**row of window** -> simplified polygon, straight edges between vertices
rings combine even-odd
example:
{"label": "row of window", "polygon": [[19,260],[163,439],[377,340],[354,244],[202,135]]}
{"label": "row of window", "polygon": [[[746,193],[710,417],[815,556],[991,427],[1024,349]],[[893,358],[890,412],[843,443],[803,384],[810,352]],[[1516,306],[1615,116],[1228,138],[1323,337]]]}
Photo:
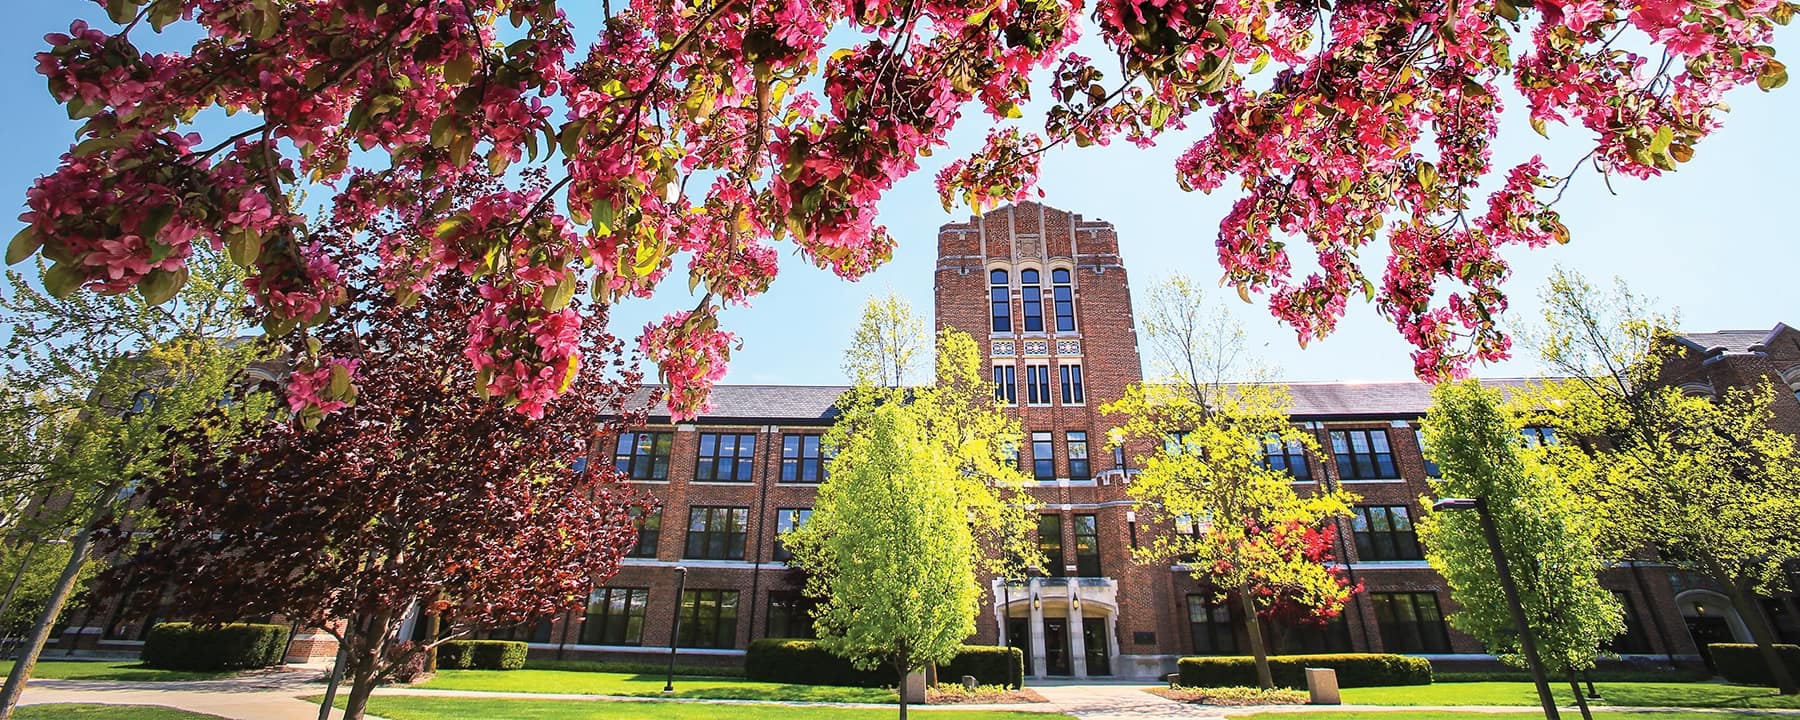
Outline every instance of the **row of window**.
{"label": "row of window", "polygon": [[[1020,270],[1019,278],[1022,300],[1020,324],[1024,332],[1045,332],[1044,297],[1040,272],[1035,269]],[[1065,333],[1075,332],[1072,275],[1068,269],[1058,268],[1051,271],[1051,290],[1052,310],[1056,332]],[[990,272],[991,330],[996,333],[1013,332],[1014,322],[1010,299],[1011,285],[1009,272],[996,268]]]}
{"label": "row of window", "polygon": [[[1073,516],[1075,562],[1075,577],[1103,577],[1098,547],[1099,542],[1096,516],[1091,514],[1077,514]],[[1050,567],[1044,569],[1049,576],[1062,577],[1067,575],[1067,567],[1063,561],[1064,549],[1061,516],[1057,514],[1044,514],[1040,516],[1037,530],[1039,551],[1048,559]]]}
{"label": "row of window", "polygon": [[[1051,366],[1047,364],[1028,364],[1024,366],[1025,372],[1024,396],[1026,405],[1039,406],[1052,405],[1058,396],[1062,405],[1085,405],[1085,392],[1081,365],[1077,363],[1059,363],[1056,367],[1056,380],[1054,384],[1061,394],[1053,395],[1053,384]],[[1017,366],[1009,364],[997,364],[993,366],[995,401],[1007,405],[1018,405],[1020,390],[1017,380]]]}
{"label": "row of window", "polygon": [[[1434,592],[1378,592],[1369,593],[1381,637],[1387,651],[1401,653],[1447,653],[1452,651],[1446,625]],[[1188,595],[1190,634],[1195,653],[1202,655],[1239,655],[1237,632],[1238,622],[1236,608],[1218,602],[1209,595]],[[1275,643],[1281,652],[1342,652],[1352,649],[1348,629],[1341,615],[1320,629],[1285,629],[1286,635]]]}
{"label": "row of window", "polygon": [[[1031,457],[1029,469],[1034,479],[1040,481],[1050,481],[1056,478],[1053,445],[1053,433],[1035,430],[1031,435]],[[1086,431],[1067,431],[1065,435],[1065,452],[1069,466],[1069,479],[1073,481],[1091,480],[1092,474]]]}
{"label": "row of window", "polygon": [[[757,435],[753,433],[718,433],[702,432],[699,437],[694,479],[703,482],[751,482],[754,476]],[[641,481],[668,481],[673,432],[640,431],[621,433],[615,446],[614,467],[628,478]],[[822,445],[820,434],[783,434],[780,481],[787,483],[820,483],[827,477],[829,456]]]}
{"label": "row of window", "polygon": [[[584,613],[578,618],[577,643],[591,645],[642,645],[644,622],[651,589],[643,587],[603,587],[592,590]],[[734,590],[712,589],[693,589],[682,592],[677,646],[691,648],[732,648],[736,646],[740,593]],[[791,590],[769,593],[765,638],[814,638],[812,613],[817,602]],[[549,643],[554,638],[552,618],[542,619],[486,632],[487,639]]]}
{"label": "row of window", "polygon": [[[694,506],[689,508],[689,517],[682,557],[686,559],[727,560],[745,560],[749,507]],[[633,558],[655,558],[661,531],[661,512],[657,511],[638,518],[639,534],[637,545],[626,555]],[[781,508],[777,510],[776,535],[774,545],[774,560],[785,562],[792,556],[781,543],[780,535],[802,526],[811,518],[811,508]]]}

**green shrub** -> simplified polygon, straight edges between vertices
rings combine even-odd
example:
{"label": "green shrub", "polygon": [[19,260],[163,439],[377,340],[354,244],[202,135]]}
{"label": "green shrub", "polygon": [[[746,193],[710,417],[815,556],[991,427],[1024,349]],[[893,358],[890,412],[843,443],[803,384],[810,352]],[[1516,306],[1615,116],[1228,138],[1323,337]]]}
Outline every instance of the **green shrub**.
{"label": "green shrub", "polygon": [[[894,686],[898,681],[892,670],[884,667],[869,671],[856,670],[848,660],[831,654],[809,640],[761,639],[751,643],[745,657],[745,678],[754,681],[800,684],[869,687]],[[957,682],[964,675],[975,676],[979,684],[1021,687],[1023,677],[1023,656],[1016,648],[965,645],[953,660],[938,669],[940,682]]]}
{"label": "green shrub", "polygon": [[[1392,654],[1369,654],[1344,653],[1338,654],[1272,656],[1268,658],[1274,682],[1278,687],[1305,688],[1304,668],[1330,668],[1336,670],[1339,687],[1364,687],[1398,685],[1426,685],[1432,682],[1431,665],[1426,659]],[[1189,657],[1178,660],[1179,685],[1192,688],[1214,687],[1256,686],[1258,682],[1253,658],[1246,656],[1221,656],[1217,657]]]}
{"label": "green shrub", "polygon": [[[1763,658],[1754,644],[1724,643],[1708,644],[1708,650],[1715,669],[1728,682],[1741,684],[1773,686],[1774,681]],[[1800,646],[1788,644],[1776,644],[1775,649],[1792,677],[1800,678]]]}
{"label": "green shrub", "polygon": [[233,624],[211,627],[181,622],[177,623],[159,623],[153,627],[145,642],[141,657],[145,665],[156,668],[206,671],[268,667],[282,663],[290,632],[286,626],[267,624]]}
{"label": "green shrub", "polygon": [[514,670],[524,668],[528,647],[527,643],[518,641],[484,640],[454,640],[441,643],[437,649],[438,668],[444,669]]}

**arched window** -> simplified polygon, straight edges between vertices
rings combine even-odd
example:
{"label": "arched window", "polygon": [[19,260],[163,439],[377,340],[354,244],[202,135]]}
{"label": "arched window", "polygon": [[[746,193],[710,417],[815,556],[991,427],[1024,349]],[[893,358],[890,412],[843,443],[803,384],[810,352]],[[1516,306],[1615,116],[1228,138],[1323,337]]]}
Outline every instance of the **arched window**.
{"label": "arched window", "polygon": [[1027,269],[1020,272],[1023,307],[1023,323],[1025,332],[1042,332],[1044,329],[1042,313],[1042,295],[1040,273],[1034,269]]}
{"label": "arched window", "polygon": [[992,332],[1011,332],[1011,319],[1009,291],[1009,276],[1007,271],[997,269],[990,272],[990,296]]}
{"label": "arched window", "polygon": [[1071,274],[1068,269],[1059,268],[1052,270],[1053,298],[1053,308],[1057,332],[1075,332],[1075,327],[1072,293]]}

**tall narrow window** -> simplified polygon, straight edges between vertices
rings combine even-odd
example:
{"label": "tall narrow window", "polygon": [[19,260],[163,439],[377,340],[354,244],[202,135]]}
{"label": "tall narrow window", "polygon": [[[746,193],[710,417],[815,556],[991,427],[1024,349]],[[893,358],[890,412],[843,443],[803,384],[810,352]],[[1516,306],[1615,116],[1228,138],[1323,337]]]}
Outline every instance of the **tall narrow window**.
{"label": "tall narrow window", "polygon": [[1057,514],[1041,514],[1038,523],[1038,542],[1040,551],[1047,559],[1048,566],[1045,570],[1047,575],[1054,577],[1062,577],[1066,575],[1063,553],[1061,516]]}
{"label": "tall narrow window", "polygon": [[1264,453],[1263,466],[1271,470],[1286,471],[1297,481],[1310,481],[1310,470],[1305,457],[1304,447],[1300,440],[1284,440],[1276,433],[1271,433],[1264,439]]}
{"label": "tall narrow window", "polygon": [[736,625],[739,592],[730,590],[685,590],[682,597],[681,619],[678,645],[682,647],[709,648],[731,648],[736,646]]}
{"label": "tall narrow window", "polygon": [[1435,593],[1427,592],[1411,593],[1370,593],[1383,642],[1388,652],[1411,653],[1446,653],[1452,650]]}
{"label": "tall narrow window", "polygon": [[996,333],[1012,332],[1010,297],[1010,285],[1007,271],[997,269],[990,272],[990,296],[992,331]]}
{"label": "tall narrow window", "polygon": [[1415,437],[1418,447],[1420,448],[1423,459],[1425,471],[1428,477],[1437,478],[1441,476],[1441,471],[1438,465],[1432,458],[1431,452],[1427,446],[1426,440],[1422,430],[1415,429]]}
{"label": "tall narrow window", "polygon": [[1336,430],[1330,432],[1336,466],[1341,477],[1348,480],[1388,479],[1398,477],[1386,430]]}
{"label": "tall narrow window", "polygon": [[1085,403],[1081,364],[1068,363],[1059,365],[1060,378],[1061,400],[1064,405],[1079,405]]}
{"label": "tall narrow window", "polygon": [[782,468],[780,481],[784,483],[820,483],[827,477],[827,469],[821,443],[821,436],[816,434],[783,434]]}
{"label": "tall narrow window", "polygon": [[1102,577],[1098,546],[1099,542],[1096,516],[1091,514],[1078,514],[1073,517],[1077,573],[1078,577]]}
{"label": "tall narrow window", "polygon": [[1362,506],[1356,508],[1352,524],[1359,559],[1366,561],[1417,560],[1422,558],[1421,549],[1409,516],[1408,508],[1404,506]]}
{"label": "tall narrow window", "polygon": [[603,587],[594,589],[590,595],[580,631],[580,644],[621,645],[640,645],[642,641],[642,630],[648,594],[648,588],[621,588]]}
{"label": "tall narrow window", "polygon": [[748,508],[716,507],[696,507],[691,508],[684,557],[692,559],[743,560],[744,556]]}
{"label": "tall narrow window", "polygon": [[1069,270],[1060,268],[1052,270],[1053,302],[1053,308],[1057,332],[1062,333],[1075,331],[1075,326],[1073,306],[1073,291],[1071,281],[1071,274]]}
{"label": "tall narrow window", "polygon": [[1069,431],[1066,436],[1066,451],[1068,456],[1070,479],[1077,481],[1087,480],[1091,478],[1091,469],[1088,454],[1087,432],[1081,431]]}
{"label": "tall narrow window", "polygon": [[811,508],[783,508],[777,510],[777,524],[773,560],[780,562],[786,562],[792,559],[792,554],[783,544],[782,536],[805,525],[812,513]]}
{"label": "tall narrow window", "polygon": [[701,433],[699,437],[699,449],[695,479],[702,482],[751,482],[754,463],[756,435],[748,433]]}
{"label": "tall narrow window", "polygon": [[634,480],[649,481],[666,481],[668,477],[669,458],[672,445],[672,432],[624,432],[619,435],[615,453],[615,468],[621,473]]}
{"label": "tall narrow window", "polygon": [[1023,324],[1025,332],[1043,332],[1044,328],[1042,311],[1043,297],[1039,272],[1033,268],[1020,271],[1022,302]]}
{"label": "tall narrow window", "polygon": [[1235,626],[1232,620],[1230,607],[1205,595],[1188,595],[1187,599],[1190,629],[1194,652],[1198,655],[1231,655],[1237,652]]}
{"label": "tall narrow window", "polygon": [[1049,367],[1045,365],[1026,365],[1027,404],[1034,405],[1048,405],[1052,402]]}
{"label": "tall narrow window", "polygon": [[1008,405],[1017,405],[1016,367],[1012,365],[994,365],[995,397],[997,402]]}
{"label": "tall narrow window", "polygon": [[1052,445],[1052,434],[1048,432],[1033,432],[1031,436],[1032,444],[1033,475],[1036,480],[1043,481],[1053,480],[1055,476],[1055,469]]}
{"label": "tall narrow window", "polygon": [[765,636],[771,638],[786,638],[809,639],[816,637],[812,613],[818,602],[795,591],[772,591],[769,595],[769,602]]}
{"label": "tall narrow window", "polygon": [[1125,448],[1121,445],[1115,445],[1112,449],[1114,468],[1122,471],[1127,469]]}
{"label": "tall narrow window", "polygon": [[660,507],[646,512],[633,509],[631,513],[638,525],[638,542],[626,556],[636,558],[655,558],[657,553],[662,515],[662,511]]}

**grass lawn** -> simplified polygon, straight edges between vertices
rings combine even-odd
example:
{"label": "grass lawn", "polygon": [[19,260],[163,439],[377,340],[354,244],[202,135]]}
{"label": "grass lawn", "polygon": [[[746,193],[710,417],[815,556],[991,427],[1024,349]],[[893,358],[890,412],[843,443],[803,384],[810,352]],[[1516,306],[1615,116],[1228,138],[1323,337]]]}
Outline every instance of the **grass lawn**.
{"label": "grass lawn", "polygon": [[[1503,713],[1392,711],[1357,713],[1351,712],[1309,712],[1302,713],[1268,713],[1238,716],[1232,720],[1352,720],[1527,720],[1542,719],[1542,713]],[[1648,714],[1640,712],[1594,712],[1594,720],[1726,720],[1737,719],[1778,720],[1782,717],[1750,711],[1737,712],[1673,712]],[[1572,718],[1579,720],[1579,713],[1570,711],[1562,713],[1565,719]]]}
{"label": "grass lawn", "polygon": [[[443,670],[429,681],[416,686],[433,689],[608,695],[642,697],[661,697],[666,678],[660,674],[640,674],[521,669],[508,671],[478,670]],[[676,677],[674,697],[683,698],[849,702],[895,702],[895,692],[886,689],[780,684],[719,677]]]}
{"label": "grass lawn", "polygon": [[[510,720],[713,720],[719,718],[734,720],[883,720],[896,716],[892,709],[855,709],[824,707],[797,707],[654,702],[591,702],[587,701],[448,698],[415,696],[376,696],[370,699],[369,713],[391,720],[468,720],[472,718],[506,718]],[[1070,717],[1058,714],[948,710],[910,712],[908,716],[923,720],[1056,720]]]}
{"label": "grass lawn", "polygon": [[[236,673],[232,671],[208,672],[170,670],[149,668],[134,660],[123,662],[67,661],[41,661],[34,667],[32,678],[40,679],[103,680],[144,682],[201,680],[228,677]],[[0,673],[9,673],[14,664],[11,660],[0,661]]]}
{"label": "grass lawn", "polygon": [[[1800,696],[1781,696],[1772,688],[1704,683],[1652,682],[1600,682],[1595,684],[1603,698],[1590,701],[1590,705],[1684,707],[1707,708],[1800,708]],[[1397,686],[1342,689],[1344,703],[1407,706],[1430,705],[1504,705],[1535,706],[1539,703],[1534,686],[1528,682],[1463,682],[1415,686]],[[1569,688],[1564,682],[1551,685],[1559,703],[1566,706],[1575,703]]]}
{"label": "grass lawn", "polygon": [[163,707],[138,705],[70,704],[48,704],[44,705],[28,705],[18,707],[14,716],[18,720],[218,720],[218,716],[194,713]]}

